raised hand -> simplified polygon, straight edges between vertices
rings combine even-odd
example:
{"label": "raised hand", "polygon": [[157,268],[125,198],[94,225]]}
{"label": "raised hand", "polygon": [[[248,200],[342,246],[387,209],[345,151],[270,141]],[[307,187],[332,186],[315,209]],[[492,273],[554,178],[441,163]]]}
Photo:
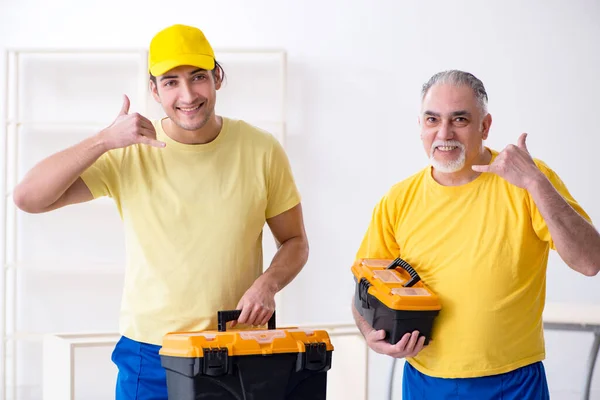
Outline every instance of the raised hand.
{"label": "raised hand", "polygon": [[149,120],[138,113],[129,114],[130,100],[125,94],[122,108],[114,122],[108,127],[103,130],[100,134],[103,136],[108,149],[123,148],[135,144],[144,144],[156,147],[165,147],[165,143],[156,140],[156,132],[154,127]]}
{"label": "raised hand", "polygon": [[524,189],[529,189],[530,185],[543,175],[535,163],[528,150],[526,144],[527,133],[524,133],[519,137],[517,146],[512,144],[505,147],[498,155],[490,165],[473,165],[472,169],[477,172],[494,173],[503,178],[514,185]]}

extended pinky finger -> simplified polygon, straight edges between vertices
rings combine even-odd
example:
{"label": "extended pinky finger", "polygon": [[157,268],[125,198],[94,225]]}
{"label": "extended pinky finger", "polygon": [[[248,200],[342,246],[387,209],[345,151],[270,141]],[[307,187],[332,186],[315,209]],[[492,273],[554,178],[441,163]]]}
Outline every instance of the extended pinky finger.
{"label": "extended pinky finger", "polygon": [[142,144],[148,145],[154,147],[160,148],[165,147],[166,143],[144,136],[140,136],[138,141]]}
{"label": "extended pinky finger", "polygon": [[151,139],[157,139],[157,133],[153,126],[149,126],[151,127],[141,127],[138,132],[142,136],[147,137]]}

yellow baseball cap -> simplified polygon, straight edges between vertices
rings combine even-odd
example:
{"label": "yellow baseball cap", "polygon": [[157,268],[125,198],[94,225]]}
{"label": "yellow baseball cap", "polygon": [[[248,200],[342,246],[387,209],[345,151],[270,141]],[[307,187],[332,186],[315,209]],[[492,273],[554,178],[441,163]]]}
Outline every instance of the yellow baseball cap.
{"label": "yellow baseball cap", "polygon": [[185,25],[177,24],[164,29],[155,35],[150,44],[148,59],[149,71],[153,76],[159,76],[174,68],[184,65],[189,65],[208,70],[213,70],[215,66],[215,59],[214,52],[210,44],[201,30],[197,28]]}

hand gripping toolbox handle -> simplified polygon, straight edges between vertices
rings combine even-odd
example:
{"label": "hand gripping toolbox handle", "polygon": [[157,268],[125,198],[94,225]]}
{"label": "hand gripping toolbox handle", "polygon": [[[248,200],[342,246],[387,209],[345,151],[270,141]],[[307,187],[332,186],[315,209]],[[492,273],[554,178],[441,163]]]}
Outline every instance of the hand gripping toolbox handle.
{"label": "hand gripping toolbox handle", "polygon": [[411,278],[408,282],[404,284],[404,287],[411,287],[422,279],[420,277],[418,274],[410,264],[398,256],[386,269],[394,269],[399,266],[408,272]]}
{"label": "hand gripping toolbox handle", "polygon": [[[242,310],[227,310],[223,311],[218,311],[218,332],[226,332],[226,323],[232,321],[236,320],[240,317]],[[268,329],[273,330],[271,329],[276,329],[276,316],[274,311],[271,317],[268,322]]]}

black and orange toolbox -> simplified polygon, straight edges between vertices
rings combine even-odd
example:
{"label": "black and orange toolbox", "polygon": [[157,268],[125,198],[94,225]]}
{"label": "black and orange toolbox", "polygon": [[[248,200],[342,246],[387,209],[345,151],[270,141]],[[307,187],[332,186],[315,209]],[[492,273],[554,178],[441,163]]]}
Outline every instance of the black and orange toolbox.
{"label": "black and orange toolbox", "polygon": [[376,330],[385,330],[387,343],[396,344],[404,334],[418,330],[421,336],[425,336],[425,344],[429,343],[435,318],[441,310],[440,300],[434,292],[422,282],[420,277],[413,267],[402,258],[390,259],[365,259],[356,259],[351,269],[356,283],[355,291],[354,306],[363,318]]}
{"label": "black and orange toolbox", "polygon": [[211,331],[170,333],[164,337],[160,354],[162,367],[166,369],[168,396],[169,400],[187,400],[210,399],[235,400],[313,400],[326,399],[327,373],[331,366],[333,348],[327,331],[292,328],[275,329],[275,313],[269,321],[267,329],[245,330],[226,330],[227,322],[239,319],[240,310],[218,312],[218,331]]}

